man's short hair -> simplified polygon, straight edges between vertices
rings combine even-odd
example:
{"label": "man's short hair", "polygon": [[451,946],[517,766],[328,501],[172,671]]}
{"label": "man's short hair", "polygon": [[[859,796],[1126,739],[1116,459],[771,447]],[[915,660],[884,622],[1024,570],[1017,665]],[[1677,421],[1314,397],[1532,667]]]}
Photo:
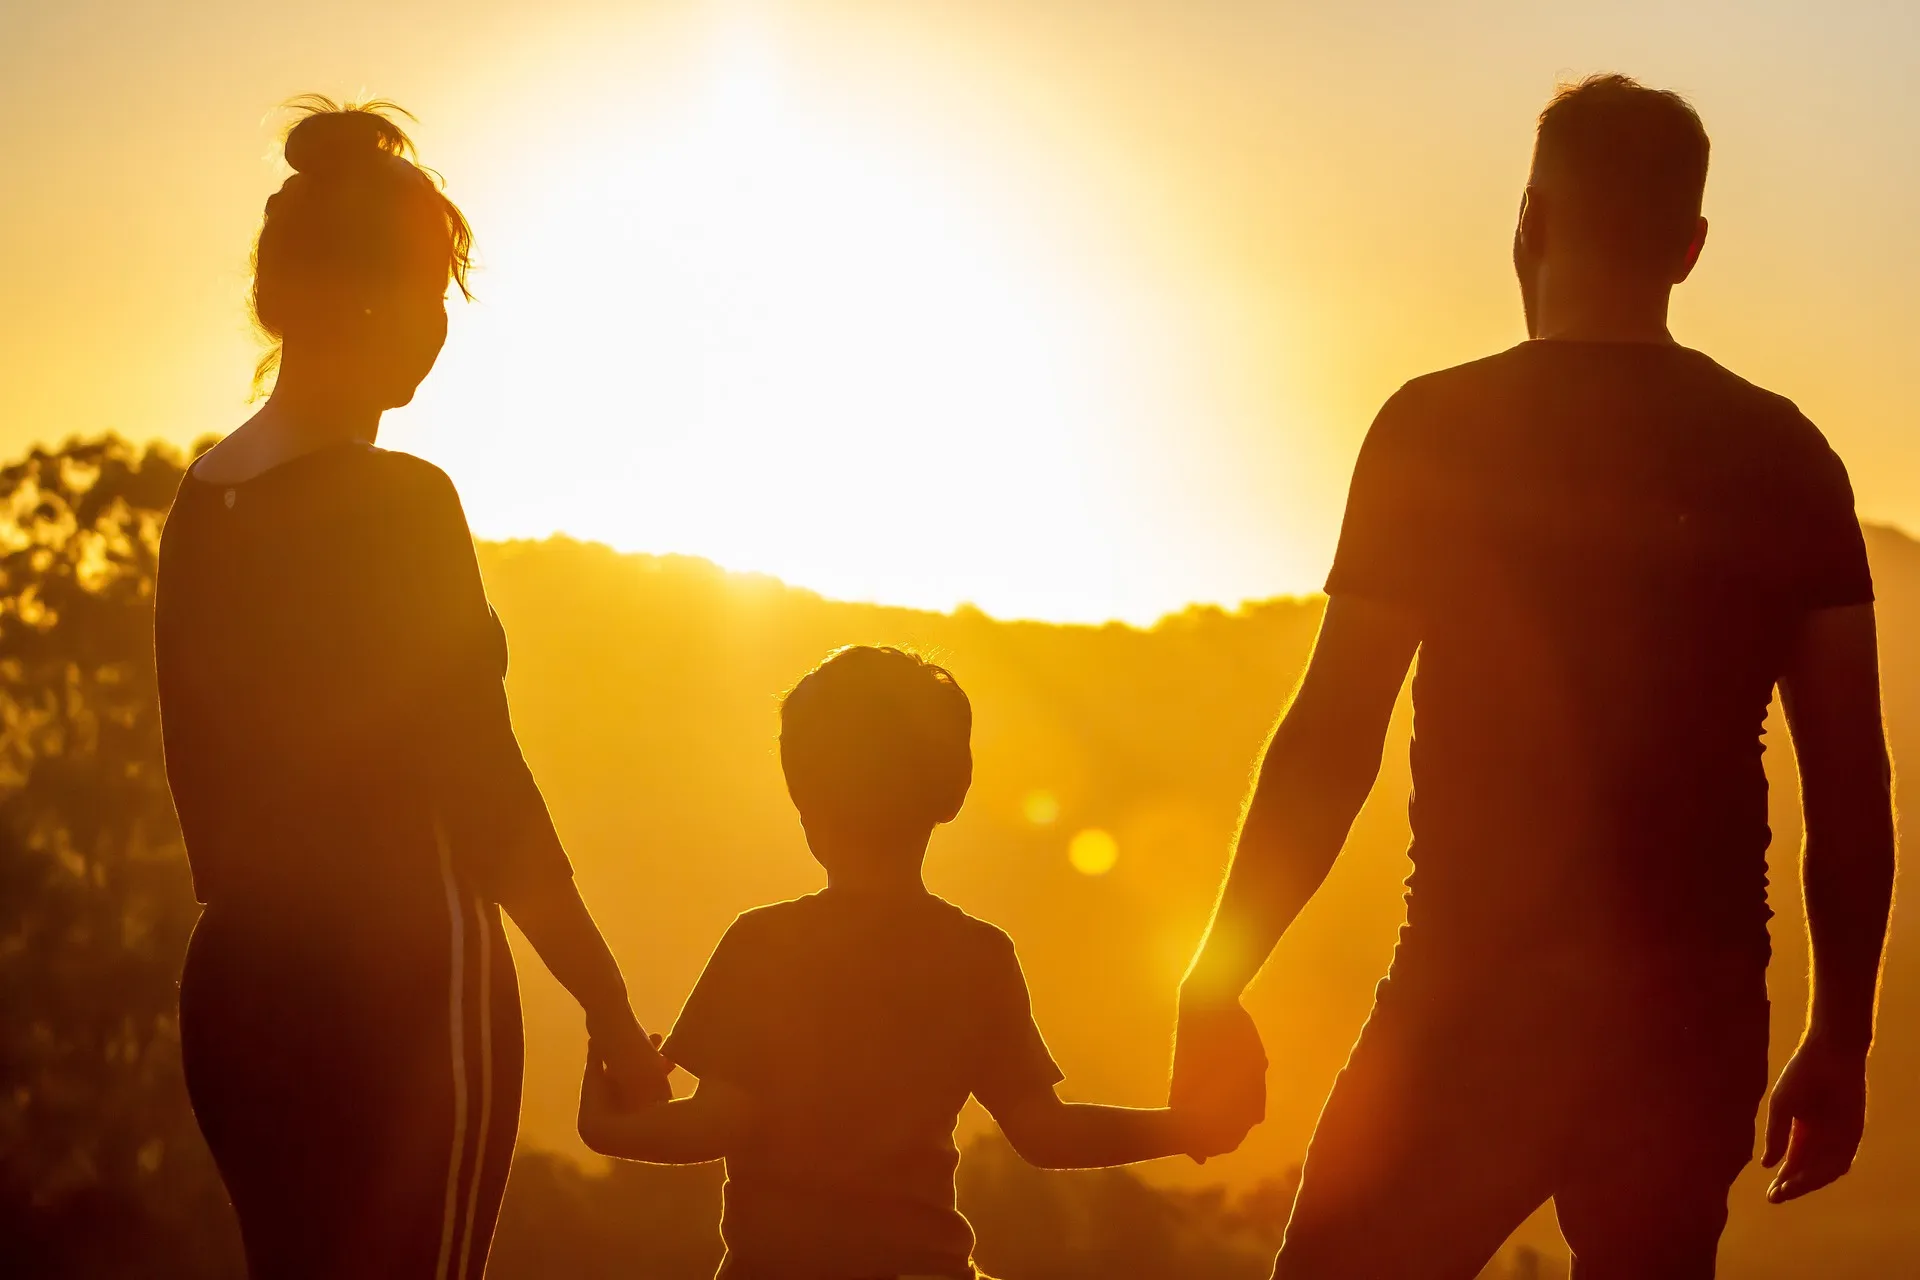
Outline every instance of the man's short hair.
{"label": "man's short hair", "polygon": [[1692,239],[1701,209],[1709,159],[1709,140],[1698,114],[1680,93],[1651,89],[1622,74],[1595,75],[1559,90],[1543,110],[1538,123],[1532,182],[1551,194],[1566,215],[1566,223],[1596,251],[1623,268],[1661,273],[1677,265]]}
{"label": "man's short hair", "polygon": [[892,647],[852,646],[838,650],[800,680],[781,702],[780,752],[790,795],[805,819],[870,830],[895,830],[946,821],[958,808],[971,784],[971,707],[968,697],[948,671],[912,653]]}

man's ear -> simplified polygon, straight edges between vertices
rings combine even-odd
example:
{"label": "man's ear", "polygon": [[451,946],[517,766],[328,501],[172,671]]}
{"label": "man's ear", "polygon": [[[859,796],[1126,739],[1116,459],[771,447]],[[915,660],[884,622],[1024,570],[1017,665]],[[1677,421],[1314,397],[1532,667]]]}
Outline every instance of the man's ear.
{"label": "man's ear", "polygon": [[1537,260],[1546,245],[1545,216],[1547,201],[1539,188],[1530,185],[1524,189],[1516,223],[1515,236],[1515,252],[1523,252],[1530,258]]}
{"label": "man's ear", "polygon": [[1695,230],[1673,283],[1677,284],[1685,281],[1694,269],[1704,248],[1709,228],[1708,220],[1703,216],[1697,219]]}

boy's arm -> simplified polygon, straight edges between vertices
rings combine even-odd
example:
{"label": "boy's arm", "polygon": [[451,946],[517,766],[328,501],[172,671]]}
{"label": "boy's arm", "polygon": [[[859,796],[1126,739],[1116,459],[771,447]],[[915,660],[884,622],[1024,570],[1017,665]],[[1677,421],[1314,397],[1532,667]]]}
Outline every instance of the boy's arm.
{"label": "boy's arm", "polygon": [[1245,1124],[1194,1109],[1143,1109],[1063,1102],[1054,1090],[1062,1076],[1033,1018],[1030,995],[1011,940],[996,930],[979,975],[985,1014],[982,1055],[976,1066],[971,1091],[998,1122],[1016,1152],[1034,1167],[1062,1169],[1107,1167],[1184,1154],[1200,1159],[1236,1148],[1258,1116],[1242,1108]]}
{"label": "boy's arm", "polygon": [[1038,1086],[1008,1098],[982,1099],[1014,1149],[1028,1164],[1047,1169],[1101,1168],[1189,1153],[1197,1157],[1221,1154],[1237,1147],[1246,1130],[1233,1135],[1203,1134],[1187,1115],[1167,1108],[1142,1109],[1061,1101],[1051,1086]]}
{"label": "boy's arm", "polygon": [[722,1080],[701,1081],[692,1097],[621,1110],[604,1068],[590,1056],[583,1079],[578,1130],[587,1147],[602,1155],[657,1164],[697,1164],[723,1159],[738,1146],[751,1124],[751,1104],[745,1091]]}

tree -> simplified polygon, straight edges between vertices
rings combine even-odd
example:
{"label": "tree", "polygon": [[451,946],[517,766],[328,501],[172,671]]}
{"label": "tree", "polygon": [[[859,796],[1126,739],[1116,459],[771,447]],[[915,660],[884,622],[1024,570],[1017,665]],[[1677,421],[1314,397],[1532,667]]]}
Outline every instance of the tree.
{"label": "tree", "polygon": [[196,913],[162,766],[151,648],[152,609],[159,531],[184,467],[178,454],[106,437],[33,453],[0,471],[0,1243],[22,1274],[156,1274],[155,1259],[169,1259],[178,1274],[218,1275],[238,1266],[219,1187],[187,1106],[179,1065],[176,1007],[179,965]]}

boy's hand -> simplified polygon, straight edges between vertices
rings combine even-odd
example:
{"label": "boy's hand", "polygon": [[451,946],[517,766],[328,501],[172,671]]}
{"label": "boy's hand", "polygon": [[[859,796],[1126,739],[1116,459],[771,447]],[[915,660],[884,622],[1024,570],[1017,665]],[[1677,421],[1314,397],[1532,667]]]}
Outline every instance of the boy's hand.
{"label": "boy's hand", "polygon": [[[620,1118],[647,1106],[657,1105],[671,1100],[671,1088],[663,1083],[661,1096],[645,1098],[637,1102],[629,1101],[604,1061],[597,1044],[590,1044],[583,1074],[577,1124],[578,1134],[590,1149],[604,1153],[610,1141],[609,1131]],[[661,1037],[649,1037],[656,1048]]]}
{"label": "boy's hand", "polygon": [[1237,1118],[1223,1116],[1210,1110],[1189,1107],[1185,1109],[1175,1109],[1173,1113],[1185,1139],[1185,1153],[1198,1164],[1209,1158],[1227,1154],[1239,1149],[1256,1121],[1245,1114]]}
{"label": "boy's hand", "polygon": [[622,1110],[615,1100],[613,1087],[604,1066],[591,1050],[586,1059],[582,1082],[577,1120],[577,1131],[583,1142],[591,1149],[599,1152],[606,1144],[606,1124]]}

